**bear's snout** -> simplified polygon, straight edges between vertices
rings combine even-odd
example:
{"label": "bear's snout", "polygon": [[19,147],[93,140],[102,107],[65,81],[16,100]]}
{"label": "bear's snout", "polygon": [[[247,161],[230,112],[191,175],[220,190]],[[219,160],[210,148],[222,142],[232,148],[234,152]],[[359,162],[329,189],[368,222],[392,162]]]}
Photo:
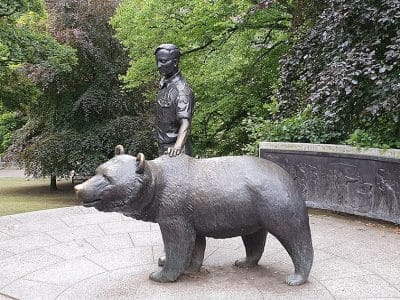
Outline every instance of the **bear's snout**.
{"label": "bear's snout", "polygon": [[79,184],[74,187],[77,199],[81,201],[84,206],[87,206],[87,204],[93,203],[98,201],[96,194],[93,191],[85,189],[84,184]]}
{"label": "bear's snout", "polygon": [[77,184],[79,185],[74,186],[75,193],[78,194],[80,190],[82,190],[83,185],[81,184]]}
{"label": "bear's snout", "polygon": [[77,199],[83,202],[85,202],[85,198],[87,198],[88,197],[84,195],[87,193],[85,193],[83,184],[79,184],[75,186],[74,187],[74,188]]}

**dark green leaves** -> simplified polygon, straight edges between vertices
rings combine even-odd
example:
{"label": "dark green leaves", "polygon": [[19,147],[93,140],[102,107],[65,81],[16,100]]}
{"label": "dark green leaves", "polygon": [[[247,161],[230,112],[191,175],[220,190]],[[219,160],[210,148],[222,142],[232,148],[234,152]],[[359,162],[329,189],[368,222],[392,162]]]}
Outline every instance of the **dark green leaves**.
{"label": "dark green leaves", "polygon": [[320,15],[312,26],[295,40],[292,48],[283,62],[282,73],[282,85],[279,96],[282,106],[282,112],[287,115],[302,111],[306,107],[311,106],[316,115],[331,124],[332,130],[342,130],[343,138],[357,128],[372,128],[381,118],[385,118],[388,126],[393,128],[393,134],[400,134],[398,120],[400,116],[400,68],[399,64],[400,50],[400,3],[396,0],[374,1],[360,1],[334,0],[324,2]]}

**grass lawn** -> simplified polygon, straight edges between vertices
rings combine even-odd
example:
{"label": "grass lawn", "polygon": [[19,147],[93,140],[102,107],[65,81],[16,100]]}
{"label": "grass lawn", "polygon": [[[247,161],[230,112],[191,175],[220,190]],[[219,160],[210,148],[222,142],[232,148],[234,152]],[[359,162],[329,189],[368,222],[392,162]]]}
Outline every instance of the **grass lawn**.
{"label": "grass lawn", "polygon": [[59,191],[53,192],[49,191],[49,179],[32,179],[28,181],[24,178],[0,178],[0,216],[15,214],[19,213],[63,207],[70,206],[79,205],[79,203],[76,199],[71,182],[64,180],[58,181],[57,184]]}

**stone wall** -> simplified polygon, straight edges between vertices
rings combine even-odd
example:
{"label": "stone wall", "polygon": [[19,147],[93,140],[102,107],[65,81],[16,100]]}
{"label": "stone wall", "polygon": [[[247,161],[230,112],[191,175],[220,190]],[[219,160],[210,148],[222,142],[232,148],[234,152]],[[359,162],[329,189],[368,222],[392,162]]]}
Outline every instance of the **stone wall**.
{"label": "stone wall", "polygon": [[298,184],[299,188],[308,207],[324,209],[364,216],[400,224],[400,150],[360,149],[348,146],[289,143],[260,143],[260,157],[270,160],[280,165],[290,173]]}

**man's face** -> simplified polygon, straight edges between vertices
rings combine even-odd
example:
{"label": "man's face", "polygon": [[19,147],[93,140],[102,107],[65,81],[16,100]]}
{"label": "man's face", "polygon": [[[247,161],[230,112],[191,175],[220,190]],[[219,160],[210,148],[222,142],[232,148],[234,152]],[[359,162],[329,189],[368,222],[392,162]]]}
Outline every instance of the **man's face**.
{"label": "man's face", "polygon": [[177,59],[174,59],[171,54],[167,50],[163,49],[161,49],[157,51],[156,55],[156,59],[157,67],[161,75],[167,77],[167,78],[174,74],[178,71],[178,63]]}

